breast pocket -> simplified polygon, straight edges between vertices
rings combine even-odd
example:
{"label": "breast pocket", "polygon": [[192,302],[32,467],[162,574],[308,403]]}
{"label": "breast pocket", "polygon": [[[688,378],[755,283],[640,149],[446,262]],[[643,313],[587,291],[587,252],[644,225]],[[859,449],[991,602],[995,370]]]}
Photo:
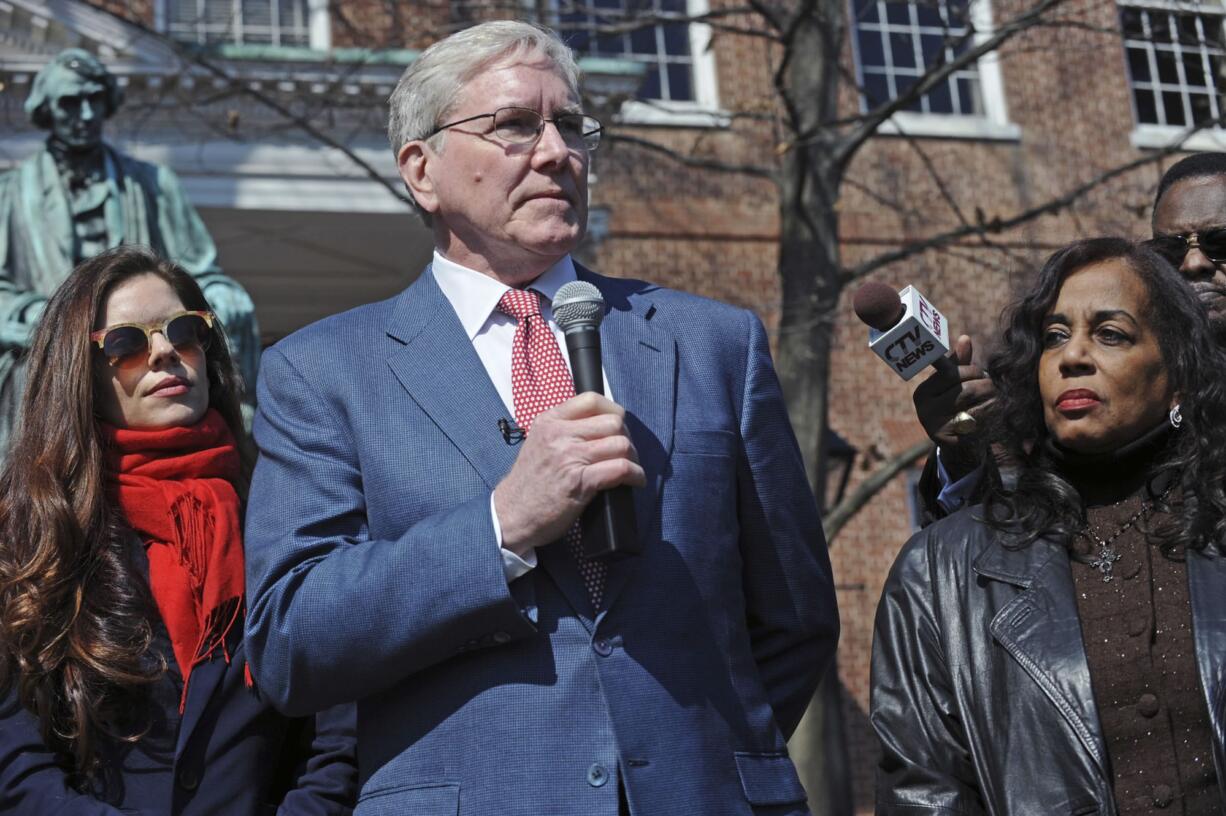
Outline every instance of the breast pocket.
{"label": "breast pocket", "polygon": [[685,430],[677,429],[674,434],[674,449],[676,454],[687,454],[703,456],[715,456],[734,457],[737,446],[737,435],[730,431],[721,429],[713,429]]}
{"label": "breast pocket", "polygon": [[459,783],[433,783],[394,786],[374,790],[361,794],[353,816],[459,816]]}
{"label": "breast pocket", "polygon": [[723,558],[723,553],[711,546],[712,542],[728,536],[735,536],[737,528],[736,497],[738,436],[732,432],[720,429],[677,429],[674,434],[674,448],[664,489],[665,507],[662,530],[667,539],[677,541],[691,540],[704,543],[701,551],[691,554],[700,560]]}

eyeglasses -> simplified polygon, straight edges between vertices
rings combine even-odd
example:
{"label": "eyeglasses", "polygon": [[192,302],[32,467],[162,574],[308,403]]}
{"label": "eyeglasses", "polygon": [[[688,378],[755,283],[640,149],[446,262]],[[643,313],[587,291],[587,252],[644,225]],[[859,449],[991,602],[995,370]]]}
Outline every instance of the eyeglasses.
{"label": "eyeglasses", "polygon": [[184,311],[172,315],[163,322],[154,324],[134,323],[122,323],[92,332],[90,336],[91,342],[97,345],[113,364],[122,366],[135,364],[147,355],[152,343],[152,334],[161,333],[171,345],[180,351],[191,349],[207,350],[211,340],[211,332],[215,318],[214,313],[207,311]]}
{"label": "eyeglasses", "polygon": [[1177,268],[1181,266],[1187,253],[1193,248],[1198,249],[1214,263],[1226,263],[1226,227],[1219,227],[1197,232],[1191,232],[1184,235],[1159,236],[1145,242],[1147,246],[1169,261]]}
{"label": "eyeglasses", "polygon": [[485,118],[493,118],[493,131],[497,137],[510,144],[530,144],[536,142],[542,134],[546,123],[554,124],[565,143],[572,148],[581,148],[593,152],[599,144],[603,129],[601,123],[593,117],[580,113],[561,113],[547,119],[535,110],[519,107],[503,107],[491,113],[477,115],[445,124],[436,128],[424,138],[429,138],[448,128]]}

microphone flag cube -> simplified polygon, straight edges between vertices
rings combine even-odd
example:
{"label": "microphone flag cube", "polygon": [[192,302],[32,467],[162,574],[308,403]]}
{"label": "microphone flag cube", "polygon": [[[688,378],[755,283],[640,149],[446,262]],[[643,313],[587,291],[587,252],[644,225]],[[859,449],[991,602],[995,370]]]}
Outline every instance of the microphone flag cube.
{"label": "microphone flag cube", "polygon": [[917,373],[948,352],[950,346],[948,325],[944,316],[912,286],[908,286],[898,294],[904,309],[904,315],[895,326],[884,332],[869,328],[869,347],[906,382]]}

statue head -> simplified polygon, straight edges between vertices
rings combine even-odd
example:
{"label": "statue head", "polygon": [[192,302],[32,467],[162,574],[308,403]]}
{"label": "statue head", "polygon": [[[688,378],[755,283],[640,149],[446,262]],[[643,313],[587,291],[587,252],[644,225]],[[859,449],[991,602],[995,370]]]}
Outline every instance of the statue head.
{"label": "statue head", "polygon": [[104,121],[116,111],[122,102],[123,94],[115,78],[95,56],[79,48],[70,48],[60,52],[35,77],[30,94],[25,103],[25,110],[31,122],[37,127],[51,131],[53,136],[75,152],[94,149],[101,141]]}

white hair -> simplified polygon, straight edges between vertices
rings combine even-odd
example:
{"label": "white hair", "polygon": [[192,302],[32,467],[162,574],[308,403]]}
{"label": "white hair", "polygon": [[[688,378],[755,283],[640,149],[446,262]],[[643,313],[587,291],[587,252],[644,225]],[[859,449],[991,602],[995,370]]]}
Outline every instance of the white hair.
{"label": "white hair", "polygon": [[[389,99],[388,139],[396,158],[406,143],[427,137],[454,107],[464,86],[482,71],[493,65],[517,57],[526,58],[535,55],[551,62],[575,98],[579,98],[580,70],[571,49],[550,29],[520,21],[503,20],[482,23],[451,35],[427,47],[404,72]],[[428,220],[427,214],[417,207],[419,213]]]}

